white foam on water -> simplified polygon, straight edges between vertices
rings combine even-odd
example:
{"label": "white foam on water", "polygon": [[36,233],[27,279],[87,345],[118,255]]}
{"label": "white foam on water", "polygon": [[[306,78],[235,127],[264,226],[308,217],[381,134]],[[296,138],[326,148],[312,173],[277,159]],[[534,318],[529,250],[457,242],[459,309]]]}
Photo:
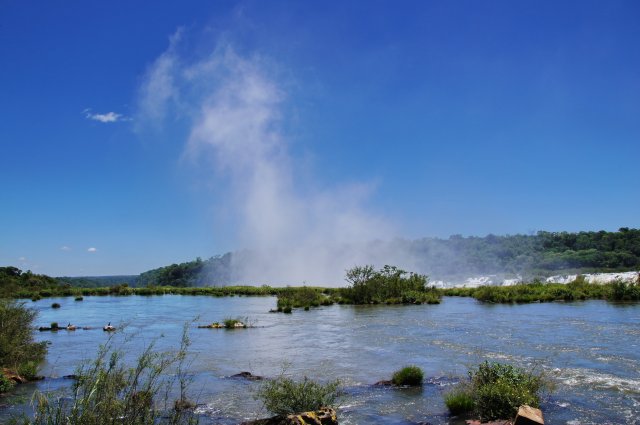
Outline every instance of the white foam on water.
{"label": "white foam on water", "polygon": [[603,373],[585,369],[563,369],[557,377],[565,384],[571,386],[588,386],[592,388],[607,389],[616,390],[627,393],[635,393],[640,394],[640,379],[626,378],[620,377],[610,374]]}

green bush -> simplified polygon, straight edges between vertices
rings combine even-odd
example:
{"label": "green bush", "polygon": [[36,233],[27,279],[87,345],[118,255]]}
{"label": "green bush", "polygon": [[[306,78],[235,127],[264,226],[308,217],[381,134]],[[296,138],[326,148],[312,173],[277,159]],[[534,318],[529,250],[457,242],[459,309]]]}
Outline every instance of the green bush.
{"label": "green bush", "polygon": [[9,391],[13,388],[14,384],[14,382],[6,377],[4,374],[0,373],[0,394],[5,393]]}
{"label": "green bush", "polygon": [[389,304],[418,304],[425,303],[434,304],[439,303],[442,292],[434,287],[428,287],[428,276],[407,272],[396,267],[387,265],[376,271],[372,265],[366,266],[357,266],[347,271],[346,277],[349,287],[340,289],[340,297],[343,301],[354,304],[377,304],[383,302]]}
{"label": "green bush", "polygon": [[83,296],[76,296],[75,299],[75,301],[83,301]]}
{"label": "green bush", "polygon": [[422,385],[423,377],[424,377],[423,372],[419,367],[411,365],[412,366],[407,366],[395,372],[392,377],[392,382],[394,385],[413,386],[418,386]]}
{"label": "green bush", "polygon": [[46,342],[41,342],[37,343],[33,341],[33,323],[37,313],[33,310],[25,307],[24,303],[20,303],[10,300],[0,300],[0,366],[17,372],[21,366],[31,362],[38,364],[43,361],[46,353]]}
{"label": "green bush", "polygon": [[539,407],[541,395],[544,391],[550,390],[550,384],[544,380],[543,376],[508,364],[492,363],[486,361],[474,369],[469,371],[470,382],[462,383],[445,397],[445,402],[451,413],[456,414],[472,411],[479,416],[482,421],[513,418],[520,406],[525,404],[534,407]]}
{"label": "green bush", "polygon": [[56,309],[61,307],[62,306],[58,303],[54,303],[50,306],[55,309]]}
{"label": "green bush", "polygon": [[223,322],[225,328],[228,329],[233,329],[243,327],[241,328],[246,328],[248,325],[248,318],[234,318],[236,319],[230,318],[226,318]]}
{"label": "green bush", "polygon": [[324,384],[318,383],[305,377],[302,381],[297,382],[284,376],[281,376],[273,380],[266,381],[259,390],[257,394],[258,398],[263,401],[265,408],[274,414],[279,415],[284,415],[309,411],[314,411],[324,407],[333,407],[338,399],[340,391],[340,382],[337,380]]}
{"label": "green bush", "polygon": [[292,308],[291,306],[287,306],[282,309],[283,313],[287,314],[291,314],[292,312]]}
{"label": "green bush", "polygon": [[450,412],[454,415],[470,412],[474,410],[475,404],[473,396],[467,387],[457,388],[450,392],[445,395],[445,403]]}
{"label": "green bush", "polygon": [[28,380],[32,380],[37,376],[38,364],[33,361],[29,361],[20,365],[17,370],[18,375]]}

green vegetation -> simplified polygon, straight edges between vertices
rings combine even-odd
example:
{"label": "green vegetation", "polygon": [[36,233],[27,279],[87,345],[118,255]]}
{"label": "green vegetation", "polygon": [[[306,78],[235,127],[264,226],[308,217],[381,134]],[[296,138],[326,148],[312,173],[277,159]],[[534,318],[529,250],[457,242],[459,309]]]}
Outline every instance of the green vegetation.
{"label": "green vegetation", "polygon": [[212,285],[223,285],[231,283],[231,252],[221,256],[216,256],[204,261],[199,257],[193,261],[178,264],[174,264],[156,269],[150,270],[139,275],[136,282],[137,286],[157,285],[164,286],[176,286],[180,287]]}
{"label": "green vegetation", "polygon": [[34,274],[30,271],[24,272],[15,267],[0,267],[0,298],[26,298],[47,297],[55,295],[71,295],[72,292],[69,286],[60,285],[56,279],[45,275],[40,275]]}
{"label": "green vegetation", "polygon": [[5,393],[9,391],[13,388],[14,384],[14,382],[6,377],[5,375],[0,373],[0,394]]}
{"label": "green vegetation", "polygon": [[330,305],[334,303],[333,299],[325,293],[323,288],[303,286],[295,288],[288,287],[279,292],[278,297],[277,306],[279,309],[283,309],[287,307],[293,308],[312,307],[317,307],[321,305]]}
{"label": "green vegetation", "polygon": [[[37,365],[43,361],[46,353],[46,342],[37,343],[33,341],[33,322],[36,316],[36,312],[13,300],[0,300],[0,367],[16,373],[27,379],[33,378],[37,370]],[[8,387],[1,381],[0,386],[0,392]]]}
{"label": "green vegetation", "polygon": [[640,283],[615,282],[608,284],[590,284],[580,275],[576,280],[567,284],[547,283],[536,282],[509,286],[484,286],[476,288],[452,288],[443,290],[444,295],[451,296],[469,296],[484,302],[501,303],[520,303],[600,299],[614,301],[640,301]]}
{"label": "green vegetation", "polygon": [[543,379],[542,375],[526,371],[508,364],[485,362],[469,372],[470,381],[460,384],[445,396],[445,403],[452,414],[473,413],[479,416],[482,421],[513,418],[517,412],[518,407],[525,404],[534,407],[539,407],[541,396],[544,391],[550,390],[549,384]]}
{"label": "green vegetation", "polygon": [[468,275],[485,275],[499,273],[507,273],[520,274],[530,278],[562,273],[579,273],[633,270],[640,268],[640,229],[621,228],[616,232],[539,232],[534,235],[510,235],[502,236],[490,235],[483,237],[465,237],[454,235],[447,239],[427,238],[406,242],[406,246],[425,267],[430,276],[442,277],[459,275],[461,271]]}
{"label": "green vegetation", "polygon": [[[164,379],[173,366],[177,365],[178,375],[182,372],[189,340],[184,333],[180,350],[175,354],[153,352],[153,345],[149,346],[139,357],[134,367],[128,367],[123,364],[123,352],[113,349],[111,339],[105,345],[101,346],[95,360],[80,367],[76,374],[79,378],[74,382],[70,398],[61,397],[56,393],[35,393],[35,415],[33,420],[25,419],[23,423],[37,425],[98,425],[106,423],[115,423],[133,425],[164,424],[180,425],[197,423],[197,419],[191,410],[171,408],[175,406],[193,405],[186,398],[183,376],[178,376],[180,387],[180,399],[172,404],[166,397],[174,382]],[[157,397],[165,397],[160,401]]]}
{"label": "green vegetation", "polygon": [[369,304],[384,303],[391,304],[412,303],[416,304],[423,303],[435,304],[440,303],[441,293],[436,288],[427,286],[428,280],[426,276],[414,273],[409,273],[396,267],[386,265],[380,271],[375,271],[372,265],[357,266],[347,271],[346,279],[351,285],[347,288],[342,288],[340,292],[343,303],[358,304]]}
{"label": "green vegetation", "polygon": [[242,318],[226,318],[223,322],[225,328],[228,329],[243,328],[247,328],[248,326],[248,318],[240,319]]}
{"label": "green vegetation", "polygon": [[305,377],[302,381],[295,381],[282,375],[276,379],[265,381],[256,396],[263,402],[266,409],[276,415],[284,415],[309,411],[314,411],[324,407],[333,407],[338,399],[340,392],[340,382],[336,380],[325,384],[318,383]]}
{"label": "green vegetation", "polygon": [[52,303],[51,307],[55,309],[57,309],[61,307],[62,306],[58,303]]}
{"label": "green vegetation", "polygon": [[403,386],[421,386],[423,381],[423,371],[418,366],[410,365],[412,366],[407,366],[393,373],[392,380],[391,380],[394,385]]}
{"label": "green vegetation", "polygon": [[452,415],[458,415],[474,411],[475,403],[473,397],[469,389],[464,385],[461,389],[460,384],[457,388],[445,394],[444,399],[446,405]]}

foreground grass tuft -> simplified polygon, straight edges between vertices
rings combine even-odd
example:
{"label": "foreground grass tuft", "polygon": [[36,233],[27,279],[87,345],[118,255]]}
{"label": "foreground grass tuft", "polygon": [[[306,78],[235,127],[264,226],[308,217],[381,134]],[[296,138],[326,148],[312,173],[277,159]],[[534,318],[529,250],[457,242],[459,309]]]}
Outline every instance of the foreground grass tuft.
{"label": "foreground grass tuft", "polygon": [[395,372],[392,377],[392,382],[394,385],[407,386],[421,386],[423,381],[424,376],[423,372],[419,367],[411,365],[412,366],[407,366]]}
{"label": "foreground grass tuft", "polygon": [[338,380],[330,382],[326,384],[322,384],[305,377],[300,381],[295,381],[284,376],[281,376],[273,380],[266,381],[259,390],[257,394],[257,398],[262,400],[266,409],[276,415],[285,415],[309,411],[314,411],[324,407],[334,407],[338,399],[340,392],[340,383]]}

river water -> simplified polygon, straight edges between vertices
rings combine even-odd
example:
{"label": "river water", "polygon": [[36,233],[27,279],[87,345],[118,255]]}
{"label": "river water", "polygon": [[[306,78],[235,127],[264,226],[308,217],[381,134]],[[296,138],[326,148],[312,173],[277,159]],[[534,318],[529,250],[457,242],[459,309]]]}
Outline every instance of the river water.
{"label": "river water", "polygon": [[[228,377],[241,371],[249,371],[256,375],[277,376],[285,367],[287,374],[323,381],[339,378],[346,388],[337,413],[341,424],[462,424],[465,420],[448,416],[443,397],[452,384],[464,378],[469,368],[485,360],[505,362],[542,371],[556,383],[555,391],[541,405],[547,424],[640,424],[640,304],[618,304],[601,301],[515,305],[487,305],[468,298],[446,297],[440,305],[398,306],[333,306],[294,311],[291,315],[268,313],[277,304],[274,297],[238,297],[166,296],[86,297],[82,303],[66,297],[27,303],[39,311],[37,325],[71,323],[96,329],[36,333],[36,339],[50,341],[49,353],[40,373],[48,378],[38,383],[21,386],[16,395],[2,400],[0,421],[19,411],[33,389],[63,391],[70,383],[61,377],[73,373],[79,363],[94,356],[98,346],[109,337],[100,328],[108,322],[125,329],[115,337],[132,361],[144,346],[154,342],[157,350],[177,349],[184,323],[190,323],[191,395],[199,404],[202,424],[231,424],[268,415],[253,396],[261,383]],[[409,364],[416,364],[425,371],[426,383],[422,389],[399,389],[371,386],[377,381],[390,378],[394,370]],[[247,317],[256,328],[234,330],[198,329],[196,325],[220,321],[229,317]],[[50,308],[53,301],[62,304],[60,309]]]}

